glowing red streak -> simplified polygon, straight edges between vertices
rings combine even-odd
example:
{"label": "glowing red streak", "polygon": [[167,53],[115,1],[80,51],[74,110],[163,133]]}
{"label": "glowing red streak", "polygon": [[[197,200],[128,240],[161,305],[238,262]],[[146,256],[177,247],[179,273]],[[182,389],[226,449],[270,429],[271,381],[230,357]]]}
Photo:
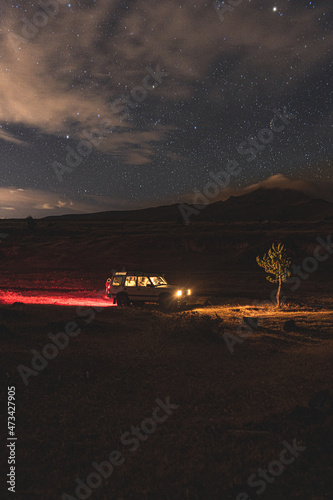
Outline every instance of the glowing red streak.
{"label": "glowing red streak", "polygon": [[35,293],[33,294],[28,292],[25,294],[17,292],[5,291],[0,291],[0,303],[5,304],[13,304],[14,302],[18,302],[26,304],[41,304],[50,305],[73,306],[108,307],[114,306],[111,300],[103,297],[86,296],[70,294],[57,294]]}

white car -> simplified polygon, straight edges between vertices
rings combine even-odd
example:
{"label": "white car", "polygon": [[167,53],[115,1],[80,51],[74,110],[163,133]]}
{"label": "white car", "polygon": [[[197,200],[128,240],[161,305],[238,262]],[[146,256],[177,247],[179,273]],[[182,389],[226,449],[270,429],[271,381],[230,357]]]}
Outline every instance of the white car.
{"label": "white car", "polygon": [[126,271],[128,272],[116,272],[112,277],[107,279],[106,284],[106,293],[108,297],[113,299],[113,302],[118,304],[118,306],[127,306],[131,303],[153,302],[157,303],[164,309],[168,309],[175,305],[179,305],[184,304],[191,294],[191,290],[177,287],[177,286],[168,284],[164,277],[158,274],[142,272]]}

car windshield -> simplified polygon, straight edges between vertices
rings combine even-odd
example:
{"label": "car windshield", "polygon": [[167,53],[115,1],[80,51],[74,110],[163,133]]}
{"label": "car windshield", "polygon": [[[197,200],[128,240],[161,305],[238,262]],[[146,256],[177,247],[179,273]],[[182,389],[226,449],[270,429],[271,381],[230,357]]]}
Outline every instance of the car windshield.
{"label": "car windshield", "polygon": [[150,276],[150,279],[154,286],[166,285],[167,284],[166,280],[162,277],[160,276]]}

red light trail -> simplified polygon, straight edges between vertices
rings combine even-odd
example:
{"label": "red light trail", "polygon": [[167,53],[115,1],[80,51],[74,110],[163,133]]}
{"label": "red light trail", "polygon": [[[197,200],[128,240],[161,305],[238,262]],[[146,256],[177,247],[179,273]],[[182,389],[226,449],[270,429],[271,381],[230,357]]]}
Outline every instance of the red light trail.
{"label": "red light trail", "polygon": [[75,294],[71,293],[58,293],[28,292],[24,293],[15,291],[0,291],[0,304],[12,304],[16,302],[27,304],[55,305],[68,306],[110,307],[115,306],[105,295],[103,296],[98,292],[96,296],[79,293]]}

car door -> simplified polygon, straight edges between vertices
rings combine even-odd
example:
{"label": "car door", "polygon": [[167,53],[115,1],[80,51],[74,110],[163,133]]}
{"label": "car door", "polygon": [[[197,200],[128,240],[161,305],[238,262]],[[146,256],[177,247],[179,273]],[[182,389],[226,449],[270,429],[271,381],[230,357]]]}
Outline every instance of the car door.
{"label": "car door", "polygon": [[141,300],[138,296],[139,292],[137,289],[137,276],[135,275],[127,275],[124,284],[123,289],[127,294],[130,300]]}
{"label": "car door", "polygon": [[148,276],[146,275],[140,275],[142,276],[138,276],[137,287],[137,291],[138,297],[140,297],[141,298],[137,300],[147,301],[151,301],[154,300],[155,296],[155,291],[153,286]]}

